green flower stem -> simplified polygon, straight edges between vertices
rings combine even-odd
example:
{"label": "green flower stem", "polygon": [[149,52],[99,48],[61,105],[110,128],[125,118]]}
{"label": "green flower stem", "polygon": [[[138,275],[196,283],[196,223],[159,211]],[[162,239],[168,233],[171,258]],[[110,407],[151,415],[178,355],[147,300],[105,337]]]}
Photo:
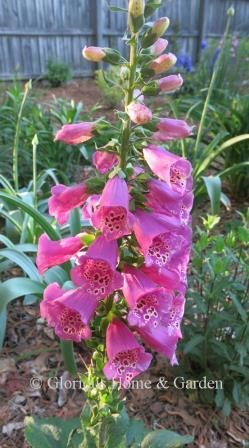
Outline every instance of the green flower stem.
{"label": "green flower stem", "polygon": [[18,166],[18,160],[19,144],[19,140],[21,121],[24,106],[30,90],[31,90],[32,86],[31,80],[25,84],[24,94],[22,100],[19,111],[17,119],[16,129],[15,133],[13,149],[13,177],[14,185],[16,192],[19,190],[19,182],[18,177],[19,179]]}
{"label": "green flower stem", "polygon": [[223,44],[220,52],[216,61],[212,75],[206,99],[204,105],[203,109],[200,123],[198,131],[195,145],[194,150],[194,154],[196,157],[197,152],[198,152],[202,136],[205,121],[211,96],[213,92],[216,80],[219,70],[222,59],[223,53],[224,53],[225,43],[229,30],[232,18],[232,14],[231,16],[229,13],[227,21],[226,26],[222,40],[223,40]]}
{"label": "green flower stem", "polygon": [[[130,50],[130,71],[128,89],[126,93],[125,102],[125,110],[127,110],[127,106],[130,104],[133,99],[134,84],[135,80],[136,72],[136,61],[137,43],[138,35],[133,33],[131,40],[132,39]],[[131,130],[131,122],[128,117],[125,121],[123,126],[122,137],[120,156],[121,160],[120,161],[120,166],[123,171],[126,167],[127,158],[129,150],[129,142]]]}
{"label": "green flower stem", "polygon": [[76,376],[77,374],[77,367],[75,361],[74,355],[73,342],[69,340],[61,340],[60,343],[61,352],[62,354],[65,368],[72,376]]}
{"label": "green flower stem", "polygon": [[34,202],[34,206],[37,210],[38,201],[37,194],[37,154],[38,138],[36,133],[32,141],[33,153],[33,188]]}

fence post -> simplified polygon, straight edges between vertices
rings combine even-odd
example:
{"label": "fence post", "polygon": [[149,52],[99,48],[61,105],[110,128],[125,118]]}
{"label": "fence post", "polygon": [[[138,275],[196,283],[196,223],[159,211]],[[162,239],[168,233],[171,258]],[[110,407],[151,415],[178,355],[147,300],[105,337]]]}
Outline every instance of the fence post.
{"label": "fence post", "polygon": [[[103,45],[103,40],[104,20],[104,16],[103,11],[104,5],[103,0],[95,0],[95,13],[96,11],[95,18],[95,26],[96,42],[96,46],[98,46],[102,47]],[[102,62],[97,63],[99,69],[102,67]]]}
{"label": "fence post", "polygon": [[199,18],[198,31],[197,47],[196,54],[196,62],[198,62],[200,61],[202,46],[202,42],[205,35],[205,17],[206,7],[207,3],[206,0],[200,0]]}

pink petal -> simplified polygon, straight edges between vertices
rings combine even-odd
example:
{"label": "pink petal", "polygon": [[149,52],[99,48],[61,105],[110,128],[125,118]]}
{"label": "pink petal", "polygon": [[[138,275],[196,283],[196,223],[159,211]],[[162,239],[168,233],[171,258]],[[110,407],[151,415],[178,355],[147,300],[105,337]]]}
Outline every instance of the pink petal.
{"label": "pink petal", "polygon": [[83,184],[79,184],[68,187],[61,184],[55,186],[51,188],[52,195],[48,202],[49,210],[49,215],[54,216],[59,224],[64,224],[68,221],[70,212],[74,209],[82,205],[86,200],[88,196],[86,186]]}
{"label": "pink petal", "polygon": [[114,166],[118,165],[119,161],[119,160],[116,154],[110,152],[104,151],[96,151],[93,155],[93,162],[95,166],[100,173],[104,174],[111,170]]}
{"label": "pink petal", "polygon": [[50,267],[58,265],[63,263],[71,259],[83,246],[81,239],[78,237],[72,237],[66,238],[56,241],[50,240],[46,234],[42,234],[39,239],[38,244],[38,249],[36,262],[38,269],[39,273],[42,274]]}

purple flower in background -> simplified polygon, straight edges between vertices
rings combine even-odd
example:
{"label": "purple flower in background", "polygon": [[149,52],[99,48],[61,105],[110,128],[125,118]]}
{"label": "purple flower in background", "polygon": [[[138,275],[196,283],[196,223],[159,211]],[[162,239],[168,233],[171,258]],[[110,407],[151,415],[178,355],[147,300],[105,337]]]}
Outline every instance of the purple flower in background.
{"label": "purple flower in background", "polygon": [[188,72],[191,73],[193,71],[193,67],[192,58],[191,56],[186,54],[183,54],[179,56],[177,62],[177,66],[184,69]]}
{"label": "purple flower in background", "polygon": [[208,41],[205,39],[203,39],[201,43],[201,49],[204,50],[207,48],[208,48]]}

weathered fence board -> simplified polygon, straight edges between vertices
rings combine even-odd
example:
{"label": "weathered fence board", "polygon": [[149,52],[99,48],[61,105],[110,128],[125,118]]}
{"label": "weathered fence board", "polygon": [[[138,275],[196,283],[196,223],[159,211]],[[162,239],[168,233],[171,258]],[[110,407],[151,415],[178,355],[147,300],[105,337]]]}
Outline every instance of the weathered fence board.
{"label": "weathered fence board", "polygon": [[[123,34],[126,29],[126,14],[109,12],[107,2],[115,6],[127,7],[128,0],[64,0],[0,0],[0,79],[7,79],[17,75],[24,78],[45,75],[48,59],[69,63],[73,71],[74,76],[90,76],[93,72],[93,66],[82,58],[81,53],[83,45],[95,45],[114,46],[125,54],[127,49],[125,42],[122,38]],[[180,53],[191,55],[196,60],[203,37],[220,37],[224,29],[226,18],[226,11],[232,0],[165,0],[164,4],[154,17],[165,15],[169,16],[172,24],[167,33],[171,44],[177,42]],[[234,0],[235,14],[231,31],[241,34],[248,34],[249,10],[249,0]]]}

